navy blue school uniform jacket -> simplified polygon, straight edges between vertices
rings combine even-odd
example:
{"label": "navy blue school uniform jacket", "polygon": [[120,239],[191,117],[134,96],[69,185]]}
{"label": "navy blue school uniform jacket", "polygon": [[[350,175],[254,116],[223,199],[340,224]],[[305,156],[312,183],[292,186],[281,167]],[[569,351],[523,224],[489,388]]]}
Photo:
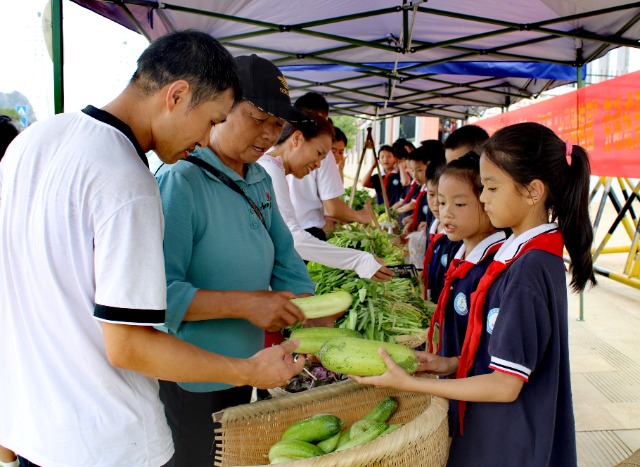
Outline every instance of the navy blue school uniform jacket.
{"label": "navy blue school uniform jacket", "polygon": [[[386,184],[387,196],[390,206],[394,204],[398,201],[403,198],[405,189],[400,180],[400,175],[398,171],[394,171],[382,177],[386,179]],[[371,178],[372,185],[376,192],[377,204],[381,205],[384,204],[382,189],[381,178],[379,174],[374,174]]]}
{"label": "navy blue school uniform jacket", "polygon": [[[403,199],[405,204],[409,203],[411,200],[415,200],[420,192],[421,188],[414,180],[404,189],[402,200]],[[412,211],[405,212],[399,213],[398,218],[400,225],[403,225],[402,222],[403,219],[412,215]]]}
{"label": "navy blue school uniform jacket", "polygon": [[430,292],[429,300],[436,304],[444,283],[444,276],[453,258],[462,244],[461,241],[452,242],[444,235],[437,243],[434,248],[433,255],[428,268],[428,280]]}
{"label": "navy blue school uniform jacket", "polygon": [[[453,357],[460,356],[467,330],[471,300],[471,296],[495,255],[496,250],[489,250],[501,244],[505,237],[504,232],[496,232],[485,239],[476,246],[471,253],[465,255],[465,260],[476,264],[468,271],[465,277],[457,279],[452,283],[449,298],[444,313],[443,328],[440,332],[441,340],[441,346],[439,354],[446,357]],[[449,421],[450,435],[458,420],[458,400],[449,400]],[[458,250],[454,257],[460,259],[464,253],[464,244]]]}
{"label": "navy blue school uniform jacket", "polygon": [[575,429],[570,380],[566,278],[563,258],[544,251],[531,250],[516,259],[506,271],[497,278],[488,291],[483,312],[483,330],[475,361],[468,376],[500,371],[522,378],[525,382],[517,399],[510,403],[468,403],[464,420],[464,436],[459,435],[459,426],[452,426],[453,437],[448,466],[461,466],[575,467],[577,463]]}

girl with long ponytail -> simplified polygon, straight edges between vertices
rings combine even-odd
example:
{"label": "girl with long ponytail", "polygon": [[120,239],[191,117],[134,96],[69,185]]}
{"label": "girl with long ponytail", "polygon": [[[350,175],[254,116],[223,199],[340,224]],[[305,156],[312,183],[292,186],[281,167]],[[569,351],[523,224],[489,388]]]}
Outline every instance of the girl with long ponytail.
{"label": "girl with long ponytail", "polygon": [[[407,374],[380,348],[380,353],[389,370],[379,377],[352,377],[359,382],[409,391],[424,392],[459,401],[458,422],[454,421],[448,466],[494,465],[577,466],[575,431],[569,367],[567,289],[563,252],[565,246],[571,259],[569,284],[574,291],[580,291],[595,280],[590,252],[593,236],[588,210],[588,198],[590,167],[587,153],[581,148],[559,138],[553,131],[538,123],[520,123],[500,129],[483,145],[479,171],[483,188],[480,200],[494,227],[512,230],[512,234],[499,249],[471,297],[468,326],[454,378],[440,379],[415,378]],[[442,369],[441,357],[425,352],[417,352],[421,371],[438,374]]]}

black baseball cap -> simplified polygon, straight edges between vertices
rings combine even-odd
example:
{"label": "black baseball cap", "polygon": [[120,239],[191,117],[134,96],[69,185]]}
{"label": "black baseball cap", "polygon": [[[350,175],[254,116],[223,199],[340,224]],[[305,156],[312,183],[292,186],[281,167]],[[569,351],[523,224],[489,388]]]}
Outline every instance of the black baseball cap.
{"label": "black baseball cap", "polygon": [[243,87],[243,98],[264,112],[292,123],[299,123],[312,121],[308,116],[291,105],[288,85],[281,71],[270,61],[253,54],[248,56],[238,56],[236,60]]}

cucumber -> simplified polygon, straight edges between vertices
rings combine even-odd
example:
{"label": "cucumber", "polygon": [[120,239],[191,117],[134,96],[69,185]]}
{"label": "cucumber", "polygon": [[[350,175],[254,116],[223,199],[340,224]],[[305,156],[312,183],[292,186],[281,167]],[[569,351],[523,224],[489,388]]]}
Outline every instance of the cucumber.
{"label": "cucumber", "polygon": [[380,435],[380,437],[384,436],[402,427],[404,425],[400,424],[390,424],[386,430]]}
{"label": "cucumber", "polygon": [[346,291],[342,290],[325,294],[293,299],[290,301],[301,309],[307,319],[319,318],[333,315],[347,310],[351,305],[354,297]]}
{"label": "cucumber", "polygon": [[357,437],[350,440],[342,445],[337,447],[335,451],[339,451],[363,444],[372,440],[380,436],[384,432],[388,429],[388,425],[383,422],[374,422],[374,424],[370,427],[363,433]]}
{"label": "cucumber", "polygon": [[372,420],[380,422],[385,422],[391,417],[398,407],[398,403],[396,398],[390,396],[383,399],[373,410],[363,417],[363,419],[368,420]]}
{"label": "cucumber", "polygon": [[[360,419],[352,424],[349,430],[349,438],[354,439],[358,437],[364,433],[368,429],[376,423],[376,420]],[[383,421],[385,420],[380,420]]]}
{"label": "cucumber", "polygon": [[324,455],[325,453],[320,448],[313,444],[298,440],[289,439],[285,440],[282,440],[276,443],[270,448],[268,456],[270,462],[279,458],[289,458],[295,460],[304,459],[312,457]]}
{"label": "cucumber", "polygon": [[347,337],[339,337],[328,340],[321,348],[318,354],[321,364],[327,369],[338,373],[365,376],[382,375],[388,369],[378,353],[379,347],[384,347],[394,361],[409,373],[415,373],[419,364],[414,351],[408,347],[398,344]]}
{"label": "cucumber", "polygon": [[350,441],[350,427],[348,427],[341,432],[340,435],[336,448],[333,450],[337,450],[343,445]]}
{"label": "cucumber", "polygon": [[339,431],[338,433],[331,437],[317,443],[316,445],[320,448],[326,453],[333,452],[337,447],[341,434]]}
{"label": "cucumber", "polygon": [[282,440],[298,440],[312,443],[324,440],[331,437],[340,432],[342,424],[341,420],[336,416],[328,414],[319,414],[295,423],[289,426],[282,434]]}
{"label": "cucumber", "polygon": [[324,343],[332,338],[339,337],[348,337],[363,338],[362,334],[354,330],[342,328],[315,327],[309,328],[299,328],[291,332],[290,339],[297,339],[300,343],[295,352],[303,354],[317,354]]}

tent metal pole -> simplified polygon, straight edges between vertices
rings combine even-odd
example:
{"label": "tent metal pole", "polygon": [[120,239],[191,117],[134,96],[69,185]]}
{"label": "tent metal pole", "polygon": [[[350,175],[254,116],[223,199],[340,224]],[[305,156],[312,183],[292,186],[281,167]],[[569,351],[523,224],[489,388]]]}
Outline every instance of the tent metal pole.
{"label": "tent metal pole", "polygon": [[62,0],[51,0],[50,6],[51,8],[52,32],[52,48],[53,68],[54,90],[54,114],[64,113],[64,80],[63,65],[64,61],[63,52],[63,36],[62,13]]}
{"label": "tent metal pole", "polygon": [[[584,87],[585,83],[583,78],[582,69],[582,64],[578,62],[578,66],[576,66],[577,80],[577,89]],[[579,300],[579,321],[584,321],[584,291],[580,291]],[[605,187],[605,193],[602,202],[604,203],[607,191],[607,188],[610,188],[610,183],[608,180],[608,187]],[[582,50],[580,47],[578,50],[578,57],[581,58],[582,56]],[[602,214],[599,211],[597,222],[599,222],[599,216]],[[603,204],[600,208],[604,208]],[[576,113],[578,110],[576,108]]]}

